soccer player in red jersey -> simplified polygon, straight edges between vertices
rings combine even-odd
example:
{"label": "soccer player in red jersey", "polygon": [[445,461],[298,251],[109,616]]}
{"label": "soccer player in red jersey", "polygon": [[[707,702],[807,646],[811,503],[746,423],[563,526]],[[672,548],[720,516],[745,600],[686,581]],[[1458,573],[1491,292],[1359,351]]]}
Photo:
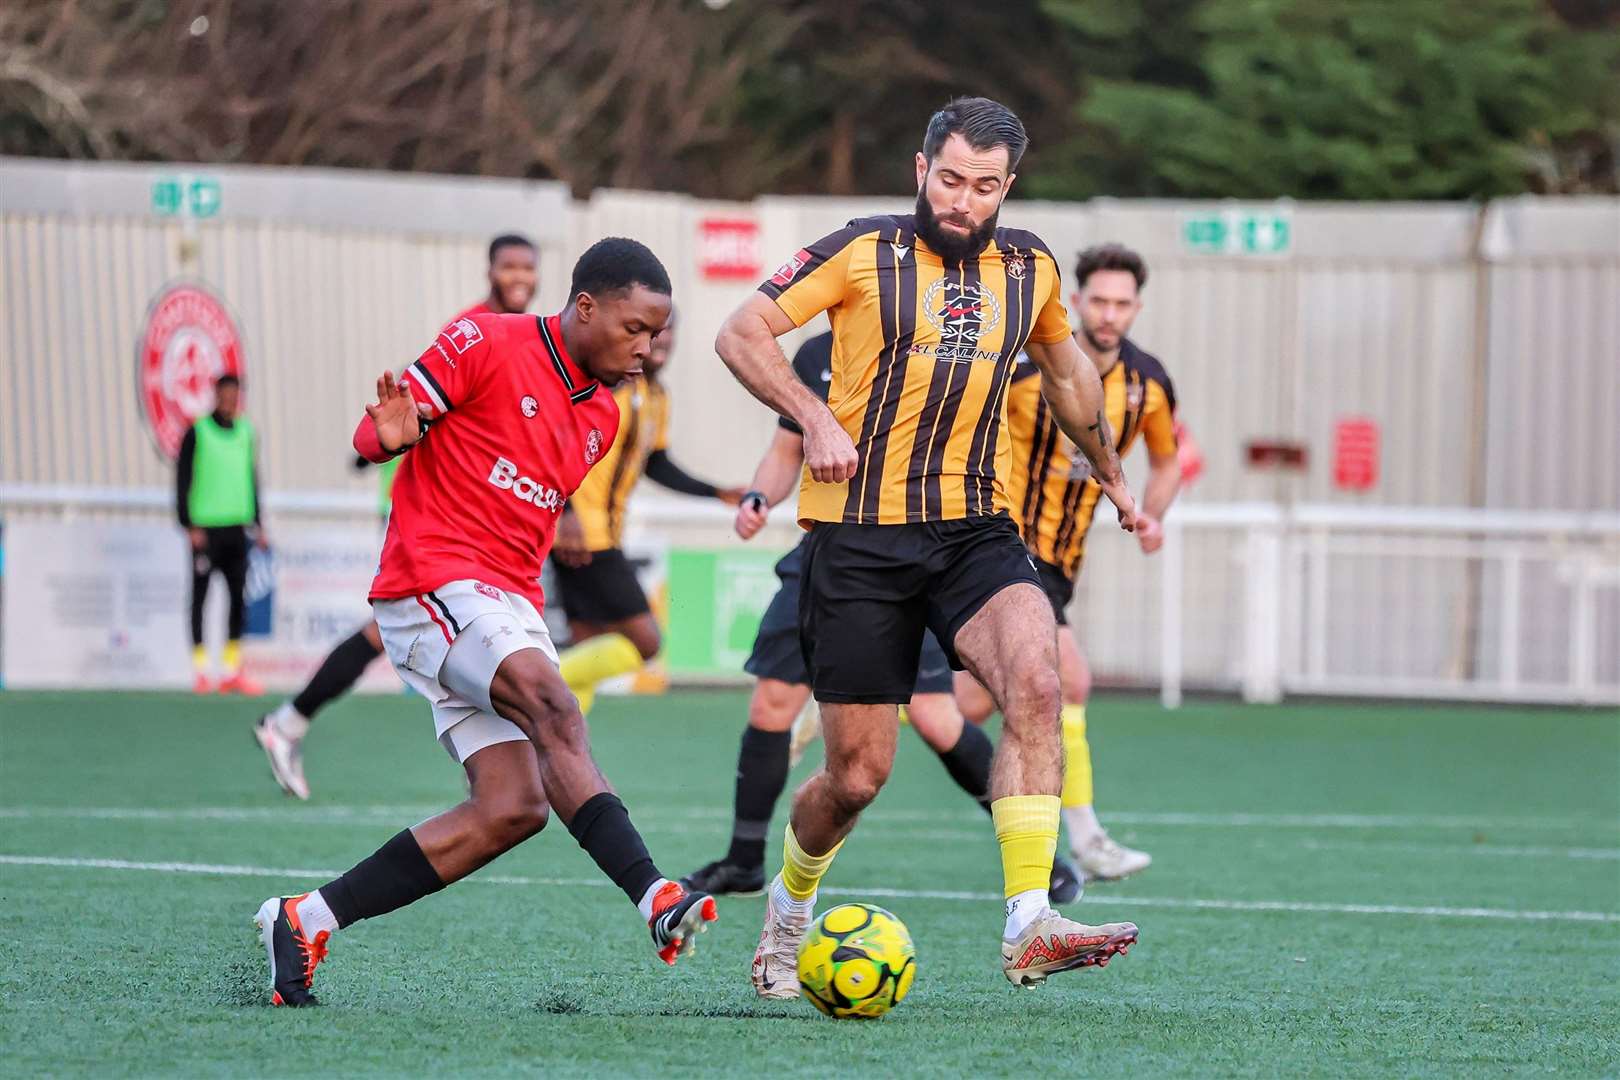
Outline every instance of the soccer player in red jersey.
{"label": "soccer player in red jersey", "polygon": [[[374,619],[333,648],[301,691],[270,712],[260,716],[254,726],[254,737],[266,754],[272,776],[283,791],[305,801],[311,795],[303,767],[302,743],[317,712],[352,689],[367,669],[384,651],[380,632]],[[531,240],[519,234],[502,234],[490,241],[487,272],[489,291],[486,298],[458,314],[452,323],[478,314],[518,314],[526,312],[537,288],[537,250]],[[379,480],[385,501],[392,481],[393,463],[387,463]],[[371,464],[360,457],[356,464],[362,467]]]}
{"label": "soccer player in red jersey", "polygon": [[466,771],[471,795],[458,806],[400,833],[343,875],[307,894],[266,900],[256,916],[271,968],[274,1004],[312,1005],[311,980],[334,931],[414,902],[467,875],[539,831],[554,809],[581,846],[641,911],[659,957],[672,965],[716,915],[714,899],[664,878],[591,755],[583,717],[556,668],[557,655],[540,614],[544,599],[537,581],[565,501],[612,442],[620,419],[610,387],[639,371],[670,312],[670,278],[653,253],[636,241],[614,238],[594,244],[575,265],[568,304],[557,316],[477,315],[451,323],[397,381],[386,372],[354,435],[355,450],[377,463],[404,454],[394,486],[394,503],[380,568],[369,595],[386,650],[401,678],[430,701],[439,742]]}

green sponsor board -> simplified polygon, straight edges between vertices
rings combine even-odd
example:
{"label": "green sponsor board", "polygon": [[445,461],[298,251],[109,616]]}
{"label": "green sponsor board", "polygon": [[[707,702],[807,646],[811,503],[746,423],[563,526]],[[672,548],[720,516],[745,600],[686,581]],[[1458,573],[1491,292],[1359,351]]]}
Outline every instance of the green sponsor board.
{"label": "green sponsor board", "polygon": [[668,575],[669,610],[665,660],[673,675],[737,677],[750,653],[760,621],[779,584],[772,568],[784,553],[770,549],[709,550],[674,549],[669,552]]}

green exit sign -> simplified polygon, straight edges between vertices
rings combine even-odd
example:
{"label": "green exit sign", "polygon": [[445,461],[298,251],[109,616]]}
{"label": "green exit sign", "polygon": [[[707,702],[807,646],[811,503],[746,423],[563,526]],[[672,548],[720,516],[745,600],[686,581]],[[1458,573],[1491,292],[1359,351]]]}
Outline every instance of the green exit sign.
{"label": "green exit sign", "polygon": [[212,177],[181,175],[160,177],[152,183],[152,209],[154,214],[165,217],[211,218],[219,213],[222,197],[220,181]]}
{"label": "green exit sign", "polygon": [[1240,256],[1276,256],[1290,254],[1292,247],[1293,231],[1291,210],[1284,208],[1265,210],[1250,210],[1231,208],[1208,213],[1183,214],[1181,225],[1183,248],[1194,254]]}

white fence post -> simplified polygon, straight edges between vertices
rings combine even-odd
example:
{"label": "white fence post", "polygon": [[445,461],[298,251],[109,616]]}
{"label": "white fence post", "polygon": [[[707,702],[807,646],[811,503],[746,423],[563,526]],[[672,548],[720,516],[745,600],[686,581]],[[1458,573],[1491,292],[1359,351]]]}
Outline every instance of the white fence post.
{"label": "white fence post", "polygon": [[1184,567],[1183,528],[1173,519],[1164,523],[1164,543],[1159,555],[1161,562],[1160,675],[1161,685],[1161,704],[1167,709],[1177,709],[1182,701],[1182,675],[1183,615],[1185,600],[1183,595]]}
{"label": "white fence post", "polygon": [[1281,700],[1281,613],[1282,553],[1281,526],[1273,524],[1254,524],[1247,533],[1245,551],[1245,611],[1242,695],[1246,702],[1274,703]]}

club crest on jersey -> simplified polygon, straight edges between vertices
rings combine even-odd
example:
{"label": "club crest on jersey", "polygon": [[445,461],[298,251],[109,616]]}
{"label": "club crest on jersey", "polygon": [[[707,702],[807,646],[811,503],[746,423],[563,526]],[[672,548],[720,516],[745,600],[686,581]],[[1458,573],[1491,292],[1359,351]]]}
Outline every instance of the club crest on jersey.
{"label": "club crest on jersey", "polygon": [[1024,253],[1016,249],[1009,249],[1003,256],[1003,263],[1007,276],[1016,281],[1022,281],[1027,271],[1027,263]]}
{"label": "club crest on jersey", "polygon": [[603,435],[601,431],[593,428],[589,433],[585,441],[584,455],[587,465],[592,465],[598,460],[602,451]]}
{"label": "club crest on jersey", "polygon": [[1144,383],[1139,382],[1133,382],[1127,385],[1126,394],[1127,409],[1135,411],[1141,408],[1145,393]]}
{"label": "club crest on jersey", "polygon": [[797,253],[788,259],[771,277],[771,282],[779,287],[786,287],[800,270],[804,268],[811,260],[811,255],[807,249],[800,249]]}
{"label": "club crest on jersey", "polygon": [[932,350],[937,359],[949,361],[970,361],[978,359],[999,359],[997,354],[980,350],[978,346],[981,336],[993,330],[1001,322],[1001,303],[994,293],[978,284],[941,278],[933,283],[925,293],[922,304],[927,319],[940,335],[940,341]]}
{"label": "club crest on jersey", "polygon": [[524,416],[528,418],[532,418],[536,416],[539,410],[538,400],[531,395],[526,395],[521,399],[520,408]]}
{"label": "club crest on jersey", "polygon": [[483,340],[482,331],[473,319],[464,317],[457,320],[447,326],[441,334],[448,342],[458,355],[463,354],[469,349]]}

